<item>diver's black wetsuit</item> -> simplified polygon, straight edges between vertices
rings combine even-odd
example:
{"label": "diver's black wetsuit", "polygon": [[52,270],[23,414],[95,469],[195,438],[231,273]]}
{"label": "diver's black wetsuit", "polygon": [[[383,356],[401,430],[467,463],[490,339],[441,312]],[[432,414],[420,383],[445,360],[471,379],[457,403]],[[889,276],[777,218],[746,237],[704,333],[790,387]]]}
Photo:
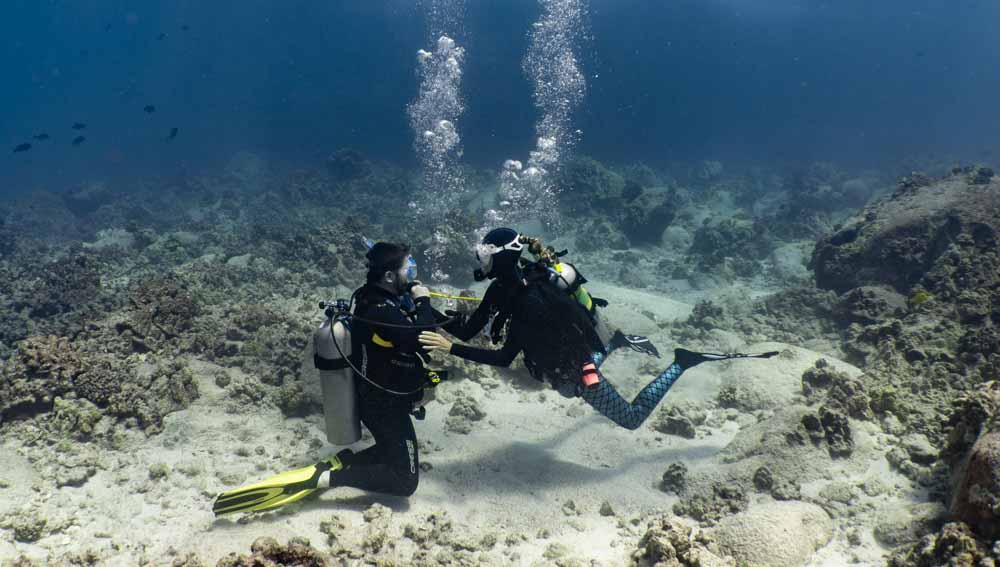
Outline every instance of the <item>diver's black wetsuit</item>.
{"label": "diver's black wetsuit", "polygon": [[[454,343],[450,353],[467,360],[495,366],[508,367],[520,352],[527,350],[529,337],[536,336],[537,330],[551,327],[554,322],[545,320],[545,297],[536,286],[548,284],[538,283],[526,285],[510,280],[496,280],[491,285],[484,297],[483,305],[471,316],[468,322],[460,327],[451,324],[443,328],[459,339],[467,340],[482,329],[491,312],[495,311],[498,302],[512,302],[510,324],[503,347],[498,350],[482,349]],[[640,391],[631,403],[621,397],[613,385],[601,375],[599,368],[609,354],[619,346],[615,344],[605,345],[592,341],[589,347],[593,354],[581,368],[565,368],[561,378],[553,381],[553,385],[559,393],[566,397],[580,397],[599,412],[621,426],[633,430],[638,428],[648,417],[686,368],[677,360]]]}
{"label": "diver's black wetsuit", "polygon": [[[463,341],[470,340],[483,330],[490,321],[491,317],[505,304],[513,299],[518,290],[519,283],[498,279],[491,282],[476,309],[467,319],[455,321],[442,327],[450,334]],[[440,313],[436,312],[439,321],[446,320],[446,316]],[[499,338],[499,333],[495,333],[495,337]]]}
{"label": "diver's black wetsuit", "polygon": [[[367,376],[368,380],[355,373],[360,419],[374,437],[376,444],[356,454],[346,450],[338,454],[344,468],[330,474],[330,487],[348,486],[370,491],[405,496],[414,494],[419,480],[419,462],[416,436],[411,417],[414,403],[422,398],[426,375],[421,357],[428,357],[417,341],[420,329],[386,327],[364,323],[355,319],[351,329],[353,365]],[[356,317],[402,326],[427,326],[435,324],[435,314],[427,297],[415,300],[415,311],[410,315],[404,314],[399,299],[388,291],[373,285],[366,285],[357,293],[355,313]],[[407,394],[401,395],[382,390],[386,389]]]}

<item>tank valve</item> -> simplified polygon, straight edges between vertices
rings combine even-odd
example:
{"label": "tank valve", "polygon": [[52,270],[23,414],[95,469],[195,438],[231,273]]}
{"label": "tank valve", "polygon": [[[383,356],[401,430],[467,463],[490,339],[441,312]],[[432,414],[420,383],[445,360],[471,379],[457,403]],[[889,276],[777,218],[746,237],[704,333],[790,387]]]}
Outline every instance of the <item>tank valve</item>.
{"label": "tank valve", "polygon": [[323,309],[326,317],[331,318],[339,314],[348,313],[350,309],[350,302],[345,299],[338,299],[331,301],[321,301],[319,304],[320,309]]}

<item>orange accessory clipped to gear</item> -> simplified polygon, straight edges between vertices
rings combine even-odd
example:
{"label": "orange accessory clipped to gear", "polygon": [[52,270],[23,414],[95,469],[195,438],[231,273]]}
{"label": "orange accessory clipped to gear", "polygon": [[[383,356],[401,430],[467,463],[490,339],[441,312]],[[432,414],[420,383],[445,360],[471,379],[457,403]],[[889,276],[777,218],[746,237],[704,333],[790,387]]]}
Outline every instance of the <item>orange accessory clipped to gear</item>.
{"label": "orange accessory clipped to gear", "polygon": [[596,365],[592,362],[583,365],[581,380],[586,387],[590,387],[599,383],[600,377]]}

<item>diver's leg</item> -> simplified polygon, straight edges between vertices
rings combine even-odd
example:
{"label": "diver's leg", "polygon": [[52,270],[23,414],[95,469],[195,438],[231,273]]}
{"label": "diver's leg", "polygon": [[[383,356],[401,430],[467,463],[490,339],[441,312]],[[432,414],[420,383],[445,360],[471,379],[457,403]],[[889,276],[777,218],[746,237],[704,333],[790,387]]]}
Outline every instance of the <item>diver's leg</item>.
{"label": "diver's leg", "polygon": [[631,403],[627,402],[617,391],[611,383],[604,379],[595,363],[588,363],[583,369],[581,397],[599,412],[621,426],[631,430],[637,429],[649,416],[671,387],[684,372],[684,367],[676,361],[642,389]]}
{"label": "diver's leg", "polygon": [[343,451],[338,454],[344,468],[330,474],[330,487],[348,486],[364,490],[401,496],[410,496],[415,492],[419,479],[419,461],[417,443],[414,427],[407,407],[397,404],[382,405],[375,400],[359,403],[362,421],[372,434],[376,444],[358,453]]}
{"label": "diver's leg", "polygon": [[599,352],[594,352],[592,355],[592,359],[594,364],[596,368],[600,368],[610,355],[613,350],[609,345],[607,354]]}

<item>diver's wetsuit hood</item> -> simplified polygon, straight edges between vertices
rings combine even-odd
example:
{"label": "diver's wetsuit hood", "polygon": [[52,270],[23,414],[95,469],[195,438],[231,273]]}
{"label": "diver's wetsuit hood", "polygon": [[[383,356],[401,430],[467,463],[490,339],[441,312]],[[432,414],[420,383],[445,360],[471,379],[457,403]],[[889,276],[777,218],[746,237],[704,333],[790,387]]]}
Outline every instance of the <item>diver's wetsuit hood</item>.
{"label": "diver's wetsuit hood", "polygon": [[474,276],[477,281],[482,281],[486,279],[498,279],[508,282],[520,281],[522,277],[519,261],[524,247],[518,242],[519,234],[511,228],[499,228],[491,231],[483,238],[482,242],[477,248],[476,256],[482,268],[475,270]]}

